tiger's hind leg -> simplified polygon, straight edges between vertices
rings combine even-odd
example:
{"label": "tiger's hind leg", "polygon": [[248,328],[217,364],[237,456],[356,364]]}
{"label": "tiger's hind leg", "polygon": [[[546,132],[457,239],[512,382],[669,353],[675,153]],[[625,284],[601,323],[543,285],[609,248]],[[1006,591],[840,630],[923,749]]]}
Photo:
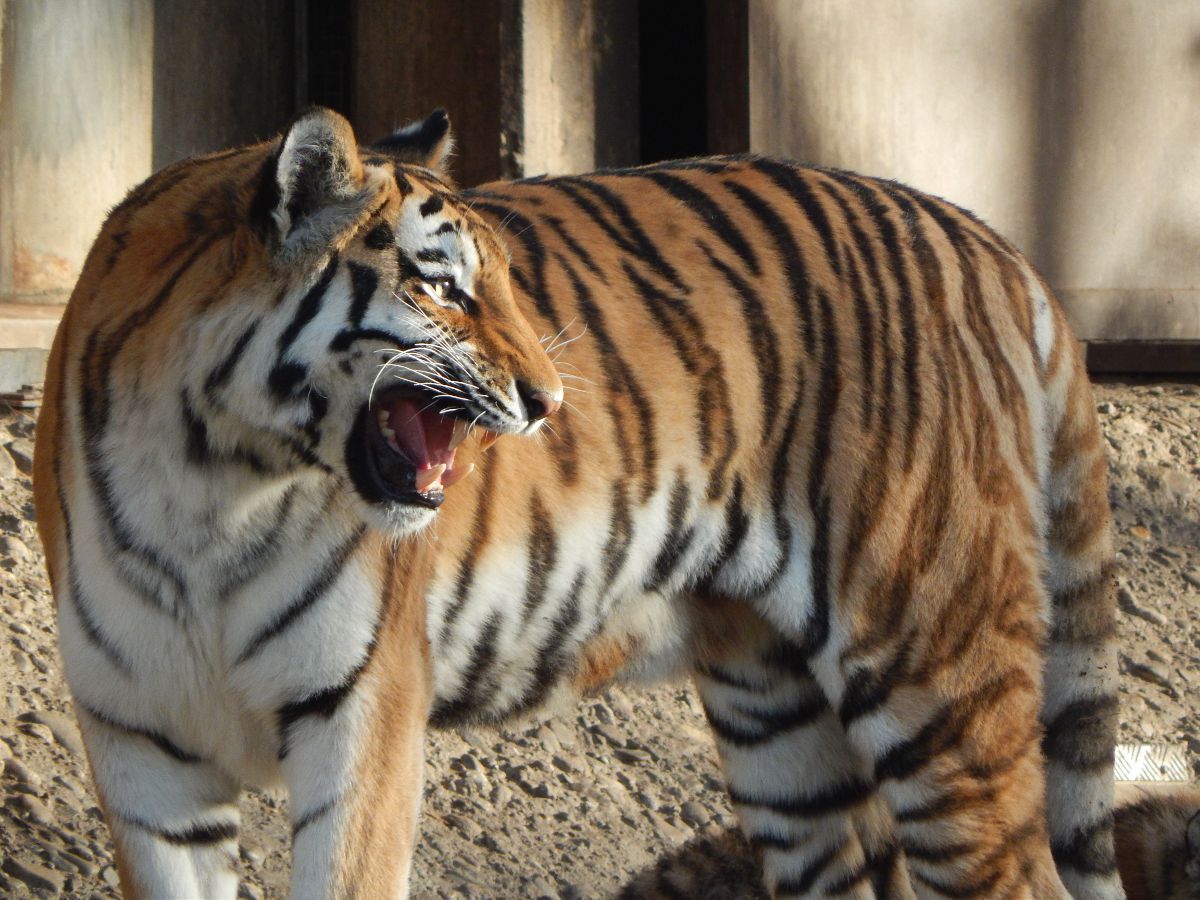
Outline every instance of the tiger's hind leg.
{"label": "tiger's hind leg", "polygon": [[1005,537],[1002,512],[989,524],[983,515],[958,526],[983,528],[972,537],[963,529],[949,545],[962,565],[951,579],[944,570],[937,578],[922,581],[902,575],[915,554],[906,554],[899,567],[900,577],[886,577],[876,592],[883,606],[868,612],[845,597],[832,615],[827,639],[812,658],[812,669],[833,703],[853,745],[866,760],[890,808],[915,892],[919,897],[1065,897],[1065,891],[1053,864],[1047,835],[1040,725],[1043,590],[1031,549]]}
{"label": "tiger's hind leg", "polygon": [[1064,367],[1065,398],[1051,448],[1048,496],[1048,586],[1051,597],[1051,627],[1046,666],[1042,720],[1046,729],[1043,745],[1047,763],[1048,822],[1053,852],[1061,877],[1074,896],[1108,900],[1123,897],[1113,845],[1113,757],[1118,715],[1114,568],[1104,449],[1087,379],[1077,359],[1073,368]]}
{"label": "tiger's hind leg", "polygon": [[893,832],[890,814],[877,792],[869,769],[847,739],[846,734],[798,649],[764,628],[758,639],[718,658],[703,660],[694,677],[725,769],[730,795],[748,841],[761,856],[764,878],[772,897],[906,898],[914,896]]}
{"label": "tiger's hind leg", "polygon": [[105,712],[76,703],[78,716],[96,785],[116,849],[116,860],[125,898],[234,898],[237,892],[239,813],[237,803],[240,787],[234,778],[154,730],[120,721]]}

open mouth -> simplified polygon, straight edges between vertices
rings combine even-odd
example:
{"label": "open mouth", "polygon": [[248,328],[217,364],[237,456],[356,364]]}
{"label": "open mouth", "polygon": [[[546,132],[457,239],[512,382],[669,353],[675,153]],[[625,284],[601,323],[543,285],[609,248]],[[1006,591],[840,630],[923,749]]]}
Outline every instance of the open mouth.
{"label": "open mouth", "polygon": [[[472,430],[465,420],[440,414],[433,409],[429,397],[400,390],[378,396],[370,407],[364,406],[350,435],[347,456],[351,475],[360,493],[368,500],[407,503],[435,509],[444,501],[444,491],[473,472],[474,464],[455,464],[456,451]],[[495,439],[495,433],[482,429],[481,444],[486,447]]]}

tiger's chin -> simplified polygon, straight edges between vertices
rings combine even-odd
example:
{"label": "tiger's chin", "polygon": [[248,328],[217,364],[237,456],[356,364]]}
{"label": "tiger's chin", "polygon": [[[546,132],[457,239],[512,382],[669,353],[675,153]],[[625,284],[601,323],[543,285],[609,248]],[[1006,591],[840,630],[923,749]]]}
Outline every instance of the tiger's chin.
{"label": "tiger's chin", "polygon": [[368,507],[369,517],[379,527],[394,534],[409,533],[429,524],[445,499],[445,491],[474,471],[473,464],[455,465],[456,450],[466,437],[469,427],[463,419],[441,415],[429,409],[429,398],[415,392],[401,390],[384,394],[360,408],[347,439],[345,454],[347,470],[356,491]]}

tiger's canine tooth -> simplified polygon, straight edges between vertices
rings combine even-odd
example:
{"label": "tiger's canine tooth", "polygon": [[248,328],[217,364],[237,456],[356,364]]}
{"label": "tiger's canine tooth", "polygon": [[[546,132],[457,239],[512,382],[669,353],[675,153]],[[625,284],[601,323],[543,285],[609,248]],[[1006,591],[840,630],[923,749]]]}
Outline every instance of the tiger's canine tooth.
{"label": "tiger's canine tooth", "polygon": [[442,481],[443,488],[447,488],[457,483],[465,478],[473,472],[476,468],[474,463],[468,463],[463,465],[450,469],[444,474]]}
{"label": "tiger's canine tooth", "polygon": [[445,464],[439,464],[428,469],[418,470],[416,474],[415,483],[416,490],[420,493],[424,493],[434,486],[438,484],[443,474],[447,468]]}
{"label": "tiger's canine tooth", "polygon": [[499,437],[499,434],[488,429],[482,429],[482,433],[480,439],[480,447],[482,450],[486,450],[492,446]]}

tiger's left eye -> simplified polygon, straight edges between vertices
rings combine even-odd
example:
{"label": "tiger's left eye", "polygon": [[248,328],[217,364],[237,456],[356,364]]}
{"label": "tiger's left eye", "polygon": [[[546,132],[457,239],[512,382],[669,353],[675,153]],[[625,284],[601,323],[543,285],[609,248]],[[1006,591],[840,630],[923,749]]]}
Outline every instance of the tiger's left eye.
{"label": "tiger's left eye", "polygon": [[450,276],[430,279],[422,283],[422,290],[437,304],[444,307],[460,307],[451,297],[455,284],[454,278]]}

